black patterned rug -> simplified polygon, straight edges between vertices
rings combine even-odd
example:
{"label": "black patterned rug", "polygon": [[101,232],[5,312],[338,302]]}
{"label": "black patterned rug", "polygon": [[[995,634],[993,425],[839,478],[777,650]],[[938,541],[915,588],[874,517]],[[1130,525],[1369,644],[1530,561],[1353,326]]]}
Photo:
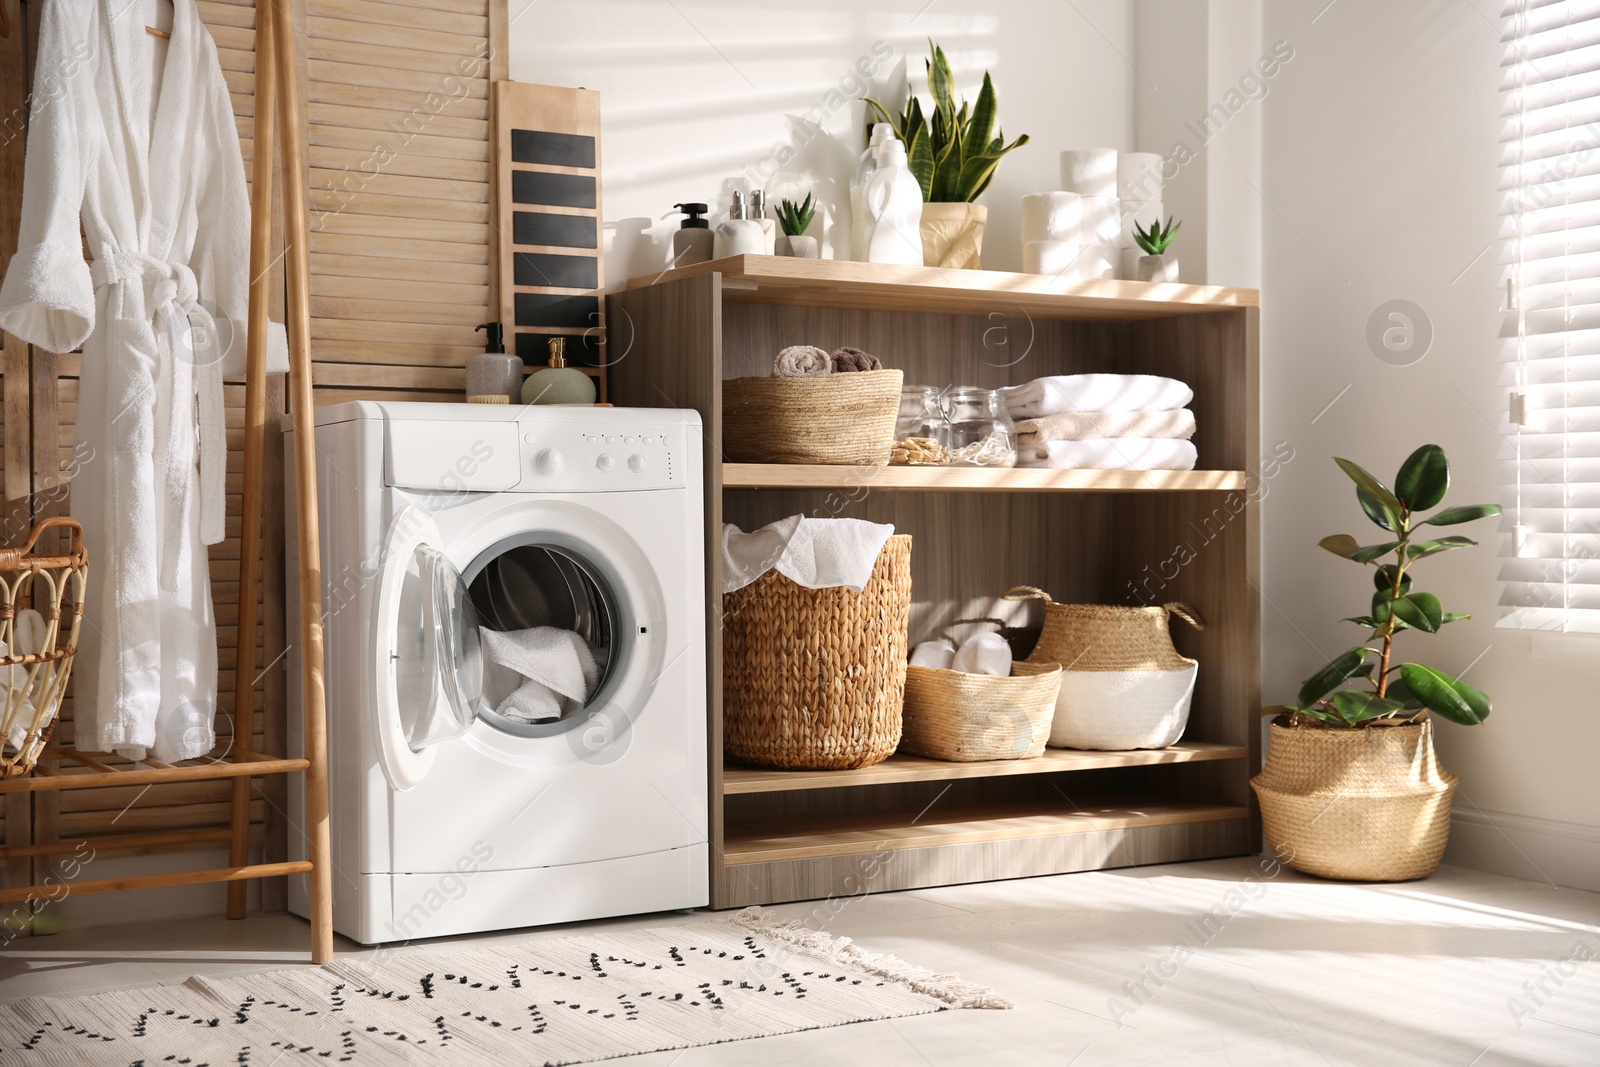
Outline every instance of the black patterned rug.
{"label": "black patterned rug", "polygon": [[404,951],[226,979],[190,978],[186,983],[68,998],[37,998],[0,1006],[0,1063],[70,1067],[126,1067],[174,1064],[190,1067],[289,1067],[294,1064],[352,1064],[362,1067],[421,1064],[493,1064],[507,1067],[570,1064],[960,1008],[1004,1008],[1012,1005],[984,989],[795,925],[776,924],[756,908],[732,918],[689,925],[538,940],[507,946],[444,952]]}

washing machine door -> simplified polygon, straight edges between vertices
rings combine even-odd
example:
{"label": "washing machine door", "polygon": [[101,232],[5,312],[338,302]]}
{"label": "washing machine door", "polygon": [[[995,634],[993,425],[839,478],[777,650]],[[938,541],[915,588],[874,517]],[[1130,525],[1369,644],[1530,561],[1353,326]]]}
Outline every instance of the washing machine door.
{"label": "washing machine door", "polygon": [[477,612],[462,578],[443,551],[440,534],[430,514],[410,504],[391,523],[378,580],[373,657],[377,675],[371,711],[379,763],[392,788],[404,791],[419,785],[432,766],[438,746],[463,735],[473,724],[476,704],[481,695],[484,671]]}

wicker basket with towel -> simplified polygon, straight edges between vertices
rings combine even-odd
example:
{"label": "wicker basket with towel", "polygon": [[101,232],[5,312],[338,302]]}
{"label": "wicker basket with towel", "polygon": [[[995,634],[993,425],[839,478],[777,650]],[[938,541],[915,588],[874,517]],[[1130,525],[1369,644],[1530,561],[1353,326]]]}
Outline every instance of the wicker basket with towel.
{"label": "wicker basket with towel", "polygon": [[[1062,674],[1057,664],[1013,663],[1006,639],[997,633],[981,633],[963,642],[958,649],[946,644],[942,657],[936,642],[919,645],[907,670],[901,752],[956,762],[1037,758],[1042,755],[1049,735]],[[1003,626],[999,620],[961,620],[965,622],[983,621]]]}
{"label": "wicker basket with towel", "polygon": [[723,451],[730,462],[753,463],[851,465],[885,465],[890,462],[903,377],[900,370],[884,370],[877,358],[856,348],[841,347],[831,354],[814,346],[796,345],[778,352],[771,377],[745,377],[723,381]]}

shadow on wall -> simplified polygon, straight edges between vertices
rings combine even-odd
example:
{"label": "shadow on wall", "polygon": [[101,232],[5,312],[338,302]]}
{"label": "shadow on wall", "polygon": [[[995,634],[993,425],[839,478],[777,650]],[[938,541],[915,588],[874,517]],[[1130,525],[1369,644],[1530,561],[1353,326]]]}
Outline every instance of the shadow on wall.
{"label": "shadow on wall", "polygon": [[995,66],[1000,22],[974,2],[948,3],[955,15],[915,0],[877,5],[878,14],[863,14],[852,0],[823,0],[798,8],[600,0],[509,0],[510,75],[518,81],[582,86],[601,92],[603,133],[603,191],[607,219],[606,279],[610,288],[666,268],[677,218],[673,203],[702,201],[712,204],[712,227],[722,218],[733,187],[766,187],[774,211],[783,198],[819,197],[819,210],[812,234],[822,238],[825,256],[844,256],[850,233],[850,175],[865,143],[868,95],[895,107],[904,95],[907,61],[919,86],[928,36],[943,44],[957,73],[957,90],[975,97],[985,69]]}

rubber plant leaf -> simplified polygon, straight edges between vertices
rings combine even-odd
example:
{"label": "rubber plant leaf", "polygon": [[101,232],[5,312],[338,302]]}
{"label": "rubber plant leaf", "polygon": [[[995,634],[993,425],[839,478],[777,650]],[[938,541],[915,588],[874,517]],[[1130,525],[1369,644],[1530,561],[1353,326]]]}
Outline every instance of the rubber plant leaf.
{"label": "rubber plant leaf", "polygon": [[1390,608],[1394,616],[1416,629],[1431,633],[1436,632],[1442,624],[1443,612],[1439,598],[1433,594],[1424,592],[1411,592],[1391,602]]}
{"label": "rubber plant leaf", "polygon": [[1371,650],[1362,645],[1349,650],[1333,660],[1304,682],[1298,694],[1297,703],[1303,708],[1310,707],[1352,677],[1369,673],[1372,665],[1366,660]]}
{"label": "rubber plant leaf", "polygon": [[1334,706],[1344,720],[1353,725],[1369,720],[1395,714],[1404,710],[1404,705],[1399,702],[1367,692],[1352,690],[1347,690],[1335,694],[1332,698]]}
{"label": "rubber plant leaf", "polygon": [[1501,514],[1502,508],[1497,504],[1479,504],[1448,508],[1423,521],[1423,524],[1440,526],[1458,524]]}
{"label": "rubber plant leaf", "polygon": [[1437,670],[1420,664],[1409,663],[1402,666],[1401,675],[1408,687],[1426,707],[1452,721],[1465,725],[1481,724],[1491,712],[1491,702],[1485,694],[1471,686]]}
{"label": "rubber plant leaf", "polygon": [[1394,494],[1412,513],[1429,510],[1441,503],[1448,489],[1450,480],[1449,463],[1442,448],[1434,444],[1425,444],[1413,452],[1403,463],[1397,475]]}

